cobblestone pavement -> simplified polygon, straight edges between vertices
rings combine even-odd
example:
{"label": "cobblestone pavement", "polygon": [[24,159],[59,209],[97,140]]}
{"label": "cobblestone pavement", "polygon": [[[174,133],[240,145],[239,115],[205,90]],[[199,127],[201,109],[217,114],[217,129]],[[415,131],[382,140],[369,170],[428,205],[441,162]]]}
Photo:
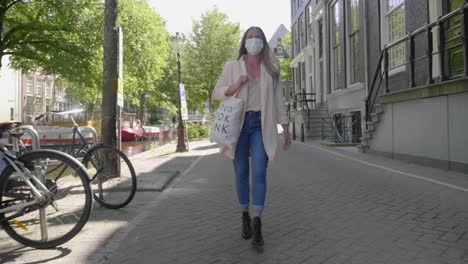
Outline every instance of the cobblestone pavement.
{"label": "cobblestone pavement", "polygon": [[142,212],[148,204],[152,204],[167,184],[187,168],[198,158],[206,152],[203,147],[212,143],[200,141],[202,142],[191,142],[192,152],[175,154],[175,144],[170,144],[139,154],[130,157],[137,173],[138,185],[138,191],[133,201],[123,209],[112,210],[101,207],[95,203],[89,220],[83,229],[77,236],[57,249],[43,250],[38,250],[22,246],[9,237],[0,229],[0,263],[65,263],[69,264],[82,263],[90,263],[89,256],[105,245],[113,242],[115,237],[122,233],[135,218]]}
{"label": "cobblestone pavement", "polygon": [[468,202],[467,175],[421,167],[367,155],[340,151],[315,145],[294,144],[290,152],[280,154],[277,161],[270,164],[268,180],[267,208],[263,219],[264,225],[265,248],[262,253],[252,250],[249,242],[240,238],[240,215],[236,209],[232,165],[231,161],[217,154],[205,156],[167,192],[161,196],[157,206],[136,223],[121,242],[98,252],[101,257],[93,260],[102,263],[310,263],[373,263],[425,263],[468,263]]}
{"label": "cobblestone pavement", "polygon": [[[39,251],[21,248],[10,249],[6,256],[14,263],[38,263],[54,258],[51,262],[60,263],[245,263],[296,263],[397,264],[468,263],[468,175],[409,164],[380,157],[320,146],[316,143],[306,144],[294,143],[290,151],[280,152],[276,161],[269,164],[267,203],[263,219],[265,244],[263,252],[254,251],[248,242],[240,237],[240,214],[237,210],[231,161],[216,153],[214,146],[207,145],[196,147],[193,153],[187,153],[148,171],[147,174],[180,170],[180,176],[161,193],[146,191],[139,193],[139,200],[131,207],[121,210],[102,213],[103,218],[91,220],[80,235],[59,249],[51,251]],[[156,166],[156,159],[148,158],[145,162]],[[100,215],[96,211],[105,209],[96,208],[92,215]]]}

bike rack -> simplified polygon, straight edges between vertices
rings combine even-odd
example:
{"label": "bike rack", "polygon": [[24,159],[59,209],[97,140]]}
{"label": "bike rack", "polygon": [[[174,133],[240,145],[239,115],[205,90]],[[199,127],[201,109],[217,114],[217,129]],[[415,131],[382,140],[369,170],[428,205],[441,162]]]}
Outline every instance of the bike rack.
{"label": "bike rack", "polygon": [[[48,135],[55,134],[68,133],[72,133],[71,128],[62,128],[58,129],[48,130],[40,131],[42,130],[37,130],[31,125],[22,125],[20,128],[22,132],[28,135],[31,139],[31,144],[32,150],[37,150],[41,149],[40,142],[40,133],[47,133]],[[93,127],[81,126],[78,128],[85,133],[90,133],[92,137],[93,145],[95,145],[98,143],[97,134],[96,130]]]}
{"label": "bike rack", "polygon": [[21,130],[31,136],[32,140],[32,149],[35,150],[39,150],[40,148],[39,134],[38,134],[37,130],[34,129],[33,126],[29,125],[23,125],[19,128],[21,128]]}
{"label": "bike rack", "polygon": [[90,132],[92,135],[93,141],[93,145],[96,145],[98,142],[97,138],[97,134],[96,130],[92,127],[85,126],[82,126],[78,127],[80,130]]}

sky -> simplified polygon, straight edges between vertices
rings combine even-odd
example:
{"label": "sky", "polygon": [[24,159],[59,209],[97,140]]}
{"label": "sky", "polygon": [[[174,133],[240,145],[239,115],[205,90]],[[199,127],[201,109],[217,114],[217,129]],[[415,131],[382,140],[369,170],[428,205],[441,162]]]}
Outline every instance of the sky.
{"label": "sky", "polygon": [[290,31],[290,0],[149,0],[150,5],[166,22],[166,28],[170,33],[181,32],[187,34],[191,32],[193,19],[199,20],[202,14],[216,5],[220,10],[228,15],[230,22],[238,22],[242,31],[251,26],[260,26],[264,31],[268,40],[270,39],[280,24],[284,24]]}

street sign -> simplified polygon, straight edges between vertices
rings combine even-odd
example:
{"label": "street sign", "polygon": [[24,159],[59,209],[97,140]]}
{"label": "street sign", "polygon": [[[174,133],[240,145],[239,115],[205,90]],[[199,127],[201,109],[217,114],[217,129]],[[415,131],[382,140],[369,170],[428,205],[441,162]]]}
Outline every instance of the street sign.
{"label": "street sign", "polygon": [[179,89],[181,104],[181,110],[182,120],[188,120],[188,113],[186,97],[184,84],[180,83],[179,85]]}
{"label": "street sign", "polygon": [[181,102],[181,108],[187,108],[187,104],[185,90],[184,84],[180,83],[179,85],[179,89]]}
{"label": "street sign", "polygon": [[121,78],[119,78],[118,81],[118,85],[117,100],[117,104],[119,107],[123,107],[124,105],[123,87],[123,82]]}
{"label": "street sign", "polygon": [[186,121],[184,120],[188,120],[188,109],[186,107],[183,107],[181,108],[182,120]]}
{"label": "street sign", "polygon": [[123,36],[123,32],[120,26],[118,29],[118,38],[119,36],[118,43],[118,49],[119,53],[118,60],[118,85],[117,100],[117,104],[120,108],[124,106],[123,85]]}
{"label": "street sign", "polygon": [[209,113],[210,109],[210,104],[208,99],[205,104],[205,112],[208,113]]}

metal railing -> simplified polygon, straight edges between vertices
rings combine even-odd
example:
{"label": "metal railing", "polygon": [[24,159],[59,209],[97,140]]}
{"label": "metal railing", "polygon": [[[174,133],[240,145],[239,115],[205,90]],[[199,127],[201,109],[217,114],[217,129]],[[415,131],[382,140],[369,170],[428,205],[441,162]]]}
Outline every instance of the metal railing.
{"label": "metal railing", "polygon": [[[409,79],[409,89],[423,84],[418,84],[416,80],[416,64],[423,60],[427,60],[426,69],[426,84],[431,84],[437,81],[442,82],[451,79],[468,76],[468,3],[465,2],[461,7],[439,18],[435,21],[428,24],[385,46],[381,52],[378,62],[366,101],[366,121],[371,122],[371,114],[378,98],[383,80],[385,84],[385,93],[389,93],[389,72],[403,66],[410,66],[407,72]],[[390,66],[390,57],[395,55],[392,49],[401,48],[404,44],[405,55],[409,50],[409,55],[404,63]],[[416,50],[416,37],[425,37],[423,44],[427,46],[423,56],[416,57],[421,50]],[[434,60],[434,56],[438,56],[438,61],[440,69],[440,78],[436,81],[433,76]],[[434,38],[434,30],[438,30],[438,37]],[[438,50],[434,51],[434,47],[438,47]]]}
{"label": "metal railing", "polygon": [[360,124],[359,119],[353,118],[353,116],[344,116],[342,115],[338,117],[321,117],[321,127],[322,125],[321,137],[322,141],[329,141],[337,143],[359,143],[361,134],[360,128]]}
{"label": "metal railing", "polygon": [[311,108],[309,107],[309,103],[311,103],[315,104],[316,100],[316,94],[314,93],[306,93],[304,88],[302,90],[295,94],[294,95],[293,107],[296,112],[298,110],[298,106],[299,104],[303,110],[304,108],[307,112],[307,127],[310,128],[310,114]]}

